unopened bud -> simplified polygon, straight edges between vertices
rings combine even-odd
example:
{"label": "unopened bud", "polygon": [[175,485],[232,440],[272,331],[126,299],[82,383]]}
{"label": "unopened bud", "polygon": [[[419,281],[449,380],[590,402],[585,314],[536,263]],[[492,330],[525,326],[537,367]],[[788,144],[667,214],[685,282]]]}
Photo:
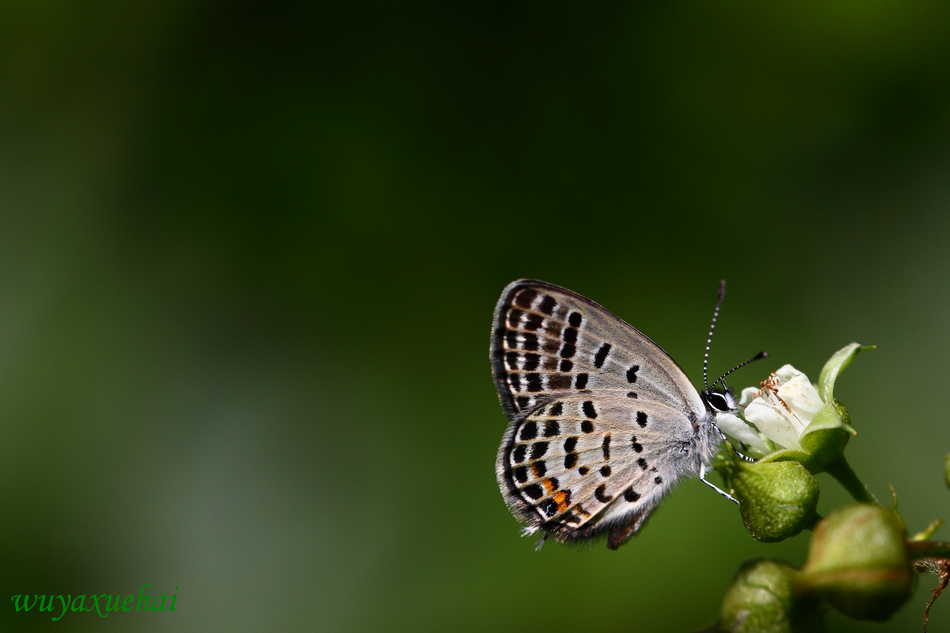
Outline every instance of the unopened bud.
{"label": "unopened bud", "polygon": [[822,597],[833,607],[855,619],[881,621],[888,619],[910,597],[913,579],[904,526],[894,512],[874,505],[858,504],[839,509],[818,524],[810,545],[808,560],[800,575],[802,586]]}
{"label": "unopened bud", "polygon": [[796,535],[804,529],[812,526],[817,520],[816,509],[820,491],[817,481],[801,463],[794,461],[765,463],[737,464],[729,477],[729,483],[740,503],[740,512],[747,530],[755,539],[765,542],[776,542]]}
{"label": "unopened bud", "polygon": [[800,594],[796,589],[796,579],[798,572],[783,562],[764,559],[745,563],[740,569],[724,600],[720,621],[716,630],[722,633],[819,633],[824,630],[823,616],[818,600]]}

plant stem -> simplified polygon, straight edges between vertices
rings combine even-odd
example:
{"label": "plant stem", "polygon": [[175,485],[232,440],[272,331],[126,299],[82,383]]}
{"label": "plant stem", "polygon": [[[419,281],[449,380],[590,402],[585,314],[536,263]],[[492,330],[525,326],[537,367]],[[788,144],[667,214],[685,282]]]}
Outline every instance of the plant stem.
{"label": "plant stem", "polygon": [[842,455],[839,459],[834,462],[827,468],[827,472],[839,482],[851,495],[856,501],[870,504],[881,505],[864,483],[861,481]]}
{"label": "plant stem", "polygon": [[910,540],[908,543],[908,548],[913,559],[930,558],[950,558],[950,542],[940,541],[916,541]]}

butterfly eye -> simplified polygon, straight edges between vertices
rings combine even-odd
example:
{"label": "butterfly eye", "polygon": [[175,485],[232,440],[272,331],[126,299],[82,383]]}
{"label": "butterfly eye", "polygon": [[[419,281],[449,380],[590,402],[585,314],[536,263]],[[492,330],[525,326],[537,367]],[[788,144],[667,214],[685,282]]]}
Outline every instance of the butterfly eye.
{"label": "butterfly eye", "polygon": [[718,412],[725,412],[730,411],[733,407],[729,405],[731,404],[725,394],[717,392],[707,392],[703,394],[708,405],[714,410]]}

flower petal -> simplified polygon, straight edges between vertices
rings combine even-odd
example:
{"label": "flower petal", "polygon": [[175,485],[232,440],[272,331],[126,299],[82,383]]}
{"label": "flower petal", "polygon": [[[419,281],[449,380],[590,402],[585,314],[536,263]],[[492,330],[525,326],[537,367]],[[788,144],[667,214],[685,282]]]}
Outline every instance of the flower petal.
{"label": "flower petal", "polygon": [[748,445],[763,455],[770,454],[771,450],[763,439],[754,429],[754,428],[737,416],[730,413],[723,412],[716,415],[716,423],[723,432],[741,442]]}
{"label": "flower petal", "polygon": [[804,373],[798,370],[788,363],[780,368],[775,372],[781,384],[787,383],[797,376],[804,376]]}
{"label": "flower petal", "polygon": [[777,396],[784,401],[805,426],[809,424],[816,413],[824,404],[815,388],[804,374],[800,374],[779,387]]}
{"label": "flower petal", "polygon": [[781,405],[774,405],[760,398],[756,398],[745,408],[745,419],[754,424],[765,437],[781,446],[798,450],[803,450],[799,441],[799,437],[802,429],[798,428],[798,423],[791,418]]}
{"label": "flower petal", "polygon": [[747,387],[741,391],[740,399],[738,403],[740,407],[746,407],[758,395],[759,389],[755,387]]}

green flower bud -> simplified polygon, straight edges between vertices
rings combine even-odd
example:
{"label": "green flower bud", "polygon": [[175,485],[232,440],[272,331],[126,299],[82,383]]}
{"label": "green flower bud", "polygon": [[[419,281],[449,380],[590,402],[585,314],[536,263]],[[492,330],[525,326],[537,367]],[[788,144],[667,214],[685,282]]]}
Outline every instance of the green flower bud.
{"label": "green flower bud", "polygon": [[816,509],[820,491],[817,480],[800,463],[793,461],[766,463],[733,463],[731,471],[727,475],[729,484],[740,504],[740,512],[747,530],[755,539],[765,542],[776,542],[796,535],[804,529],[813,526],[818,519]]}
{"label": "green flower bud", "polygon": [[881,621],[888,619],[911,595],[913,576],[903,523],[893,512],[875,505],[857,504],[839,509],[818,524],[811,542],[807,562],[801,573],[801,586],[825,599],[833,607],[855,619]]}
{"label": "green flower bud", "polygon": [[819,633],[824,631],[823,615],[818,601],[796,591],[796,579],[798,572],[781,561],[763,560],[746,562],[740,569],[724,600],[720,620],[715,630],[721,633],[796,633],[800,632]]}

